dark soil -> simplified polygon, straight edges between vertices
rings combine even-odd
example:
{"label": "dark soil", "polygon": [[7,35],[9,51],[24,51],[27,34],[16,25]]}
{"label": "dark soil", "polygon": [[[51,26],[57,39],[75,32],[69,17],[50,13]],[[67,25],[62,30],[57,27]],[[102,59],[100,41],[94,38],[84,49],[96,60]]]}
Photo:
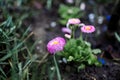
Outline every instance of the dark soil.
{"label": "dark soil", "polygon": [[[116,63],[113,61],[109,62],[108,60],[107,63],[101,67],[89,66],[82,70],[81,69],[78,73],[76,69],[72,69],[75,67],[71,66],[74,64],[66,65],[68,64],[61,65],[60,63],[60,70],[63,80],[120,80],[120,63]],[[55,21],[55,18],[51,18],[51,16],[45,16],[47,15],[43,13],[39,15],[38,14],[39,19],[37,19],[35,18],[36,21],[35,22],[33,25],[35,25],[31,28],[33,28],[33,32],[35,33],[35,39],[36,41],[39,37],[41,42],[42,41],[43,42],[38,43],[36,47],[39,46],[39,48],[37,50],[38,53],[42,53],[41,54],[46,52],[46,48],[45,46],[48,41],[57,36],[63,36],[63,34],[61,34],[61,27],[57,25],[57,26],[54,27],[54,28],[50,26],[50,23],[53,21]],[[97,44],[93,44],[94,46],[92,47],[96,48],[100,48],[105,51],[102,52],[104,52],[103,57],[108,59],[110,60],[114,59],[112,54],[111,51],[112,49],[112,52],[115,52],[115,48],[114,45],[109,44],[109,42],[105,43],[107,42],[103,39],[105,44],[102,44],[102,41],[97,41],[99,42],[92,41],[96,43]]]}
{"label": "dark soil", "polygon": [[120,64],[114,63],[113,62],[111,63],[112,62],[108,63],[107,64],[102,66],[102,67],[89,66],[84,69],[79,71],[80,72],[76,71],[76,73],[74,69],[74,71],[71,70],[75,67],[72,66],[72,63],[71,66],[69,65],[64,65],[63,70],[62,68],[61,72],[64,77],[62,78],[65,80],[120,80],[120,75],[119,77],[120,73]]}
{"label": "dark soil", "polygon": [[[62,77],[63,80],[120,80],[120,61],[118,59],[119,57],[118,56],[116,57],[113,53],[119,55],[120,52],[119,47],[120,46],[116,40],[112,41],[112,39],[110,42],[110,39],[105,37],[105,35],[101,35],[103,34],[99,35],[99,39],[95,39],[95,38],[91,40],[91,38],[90,37],[90,41],[93,45],[93,48],[98,48],[102,49],[103,53],[99,56],[101,56],[106,59],[106,64],[101,67],[89,66],[88,66],[84,69],[77,72],[77,71],[72,65],[74,64],[67,65],[69,64],[60,64],[60,70]],[[52,22],[57,22],[58,17],[55,13],[47,11],[48,10],[43,9],[41,13],[33,18],[34,21],[32,23],[32,31],[33,31],[35,35],[34,40],[38,40],[39,38],[39,42],[36,46],[36,49],[38,53],[42,53],[41,54],[46,52],[46,45],[48,41],[57,36],[63,36],[63,34],[61,32],[61,27],[59,24],[55,24],[57,25],[53,27],[51,25]],[[116,59],[117,58],[117,61]]]}

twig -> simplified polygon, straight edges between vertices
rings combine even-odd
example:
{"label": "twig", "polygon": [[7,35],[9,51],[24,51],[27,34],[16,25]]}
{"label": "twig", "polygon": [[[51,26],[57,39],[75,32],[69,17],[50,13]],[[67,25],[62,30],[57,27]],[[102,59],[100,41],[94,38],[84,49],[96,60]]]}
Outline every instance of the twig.
{"label": "twig", "polygon": [[23,42],[27,40],[27,39],[33,35],[33,32],[31,32],[23,41]]}
{"label": "twig", "polygon": [[43,56],[43,58],[39,61],[39,65],[41,65],[47,57],[49,54],[47,52],[47,54]]}
{"label": "twig", "polygon": [[87,76],[94,80],[97,80],[95,77],[88,75],[88,73],[86,73]]}

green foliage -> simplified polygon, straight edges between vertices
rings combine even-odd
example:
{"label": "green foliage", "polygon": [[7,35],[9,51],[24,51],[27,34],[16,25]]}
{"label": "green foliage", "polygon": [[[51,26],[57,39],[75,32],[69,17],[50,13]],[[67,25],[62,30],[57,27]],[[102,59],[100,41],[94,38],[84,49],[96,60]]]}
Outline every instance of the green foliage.
{"label": "green foliage", "polygon": [[[35,57],[33,57],[31,53],[32,51],[30,53],[30,50],[32,46],[31,47],[27,47],[30,45],[25,41],[29,41],[27,39],[30,37],[28,29],[26,30],[24,34],[20,37],[19,36],[20,33],[15,32],[17,31],[17,26],[13,21],[11,16],[9,16],[2,24],[1,22],[0,31],[0,49],[1,47],[0,54],[0,66],[1,64],[0,69],[1,69],[0,72],[2,73],[0,77],[0,80],[6,80],[8,77],[8,74],[10,74],[10,77],[9,78],[12,80],[24,80],[28,78],[29,72],[29,67],[32,62],[37,58]],[[8,67],[9,68],[6,74],[6,67]]]}
{"label": "green foliage", "polygon": [[115,36],[120,43],[120,37],[115,31]]}
{"label": "green foliage", "polygon": [[[45,60],[47,56],[46,56],[41,59],[37,58],[40,56],[36,54],[32,54],[34,53],[35,45],[37,44],[39,40],[35,42],[31,39],[33,32],[30,31],[30,27],[32,26],[26,26],[26,24],[23,24],[27,21],[25,20],[31,17],[31,16],[36,15],[36,13],[35,11],[33,15],[33,11],[30,6],[26,6],[30,4],[28,3],[33,1],[30,0],[0,0],[0,14],[1,12],[0,19],[0,80],[42,80],[46,79],[46,68],[50,67],[48,65],[48,64],[40,64]],[[50,76],[51,76],[51,74],[47,74]]]}
{"label": "green foliage", "polygon": [[97,66],[102,65],[98,62],[97,57],[97,56],[93,54],[97,54],[101,52],[99,49],[91,49],[91,44],[90,43],[85,41],[81,38],[77,38],[79,39],[72,39],[68,40],[65,46],[63,51],[61,53],[62,56],[66,58],[68,62],[72,62],[70,61],[77,63],[78,63],[78,69],[85,68],[86,65],[96,65]]}
{"label": "green foliage", "polygon": [[80,8],[73,6],[69,6],[62,4],[61,4],[59,8],[58,12],[60,16],[60,21],[59,19],[60,24],[65,25],[66,25],[68,19],[71,18],[79,18],[83,16],[83,12],[79,10],[81,9]]}
{"label": "green foliage", "polygon": [[24,8],[25,6],[23,8],[23,4],[25,4],[27,0],[14,0],[16,1],[8,0],[0,0],[0,4],[2,13],[0,16],[1,16],[0,21],[0,80],[29,80],[30,78],[30,73],[29,75],[31,69],[30,68],[31,64],[38,58],[36,56],[31,53],[33,53],[33,49],[31,49],[35,46],[32,44],[34,43],[30,44],[30,39],[29,39],[33,33],[31,32],[29,32],[29,26],[27,29],[24,27],[27,27],[23,25],[23,21],[29,16],[28,12],[25,10],[28,10]]}

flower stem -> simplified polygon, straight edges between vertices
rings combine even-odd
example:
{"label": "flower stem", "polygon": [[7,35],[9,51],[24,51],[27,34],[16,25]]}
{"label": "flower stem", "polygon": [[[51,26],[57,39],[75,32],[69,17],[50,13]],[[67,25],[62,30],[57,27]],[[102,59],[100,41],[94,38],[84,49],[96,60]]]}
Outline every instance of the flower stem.
{"label": "flower stem", "polygon": [[53,56],[56,69],[57,73],[58,80],[61,80],[61,76],[60,73],[56,60],[55,55]]}
{"label": "flower stem", "polygon": [[77,26],[73,26],[71,27],[72,33],[72,38],[75,38],[75,33]]}
{"label": "flower stem", "polygon": [[72,29],[72,38],[75,38],[75,31],[76,30]]}

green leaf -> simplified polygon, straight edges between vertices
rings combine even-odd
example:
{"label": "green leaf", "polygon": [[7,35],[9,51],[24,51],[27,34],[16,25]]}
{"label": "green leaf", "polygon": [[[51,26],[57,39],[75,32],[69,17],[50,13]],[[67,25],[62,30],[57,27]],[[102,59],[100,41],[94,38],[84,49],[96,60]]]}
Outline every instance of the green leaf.
{"label": "green leaf", "polygon": [[94,49],[91,51],[95,54],[101,53],[101,50],[99,49]]}
{"label": "green leaf", "polygon": [[[83,16],[84,15],[80,15],[84,13],[81,11],[80,10],[78,7],[70,6],[66,6],[68,5],[61,4],[59,8],[58,12],[60,15],[61,19],[59,20],[63,20],[63,19],[67,21],[69,18],[79,18]],[[64,26],[66,23],[63,23]]]}
{"label": "green leaf", "polygon": [[89,42],[85,41],[85,44],[90,47],[91,45]]}
{"label": "green leaf", "polygon": [[115,31],[115,36],[120,43],[120,37]]}
{"label": "green leaf", "polygon": [[89,66],[90,65],[92,64],[92,60],[90,58],[88,61]]}
{"label": "green leaf", "polygon": [[73,61],[74,59],[74,57],[70,56],[69,57],[67,60],[68,61]]}
{"label": "green leaf", "polygon": [[84,64],[80,64],[80,66],[78,66],[78,71],[85,68],[85,65]]}
{"label": "green leaf", "polygon": [[96,60],[96,56],[92,54],[90,54],[90,56],[88,60],[87,60],[89,65],[90,65],[94,64]]}
{"label": "green leaf", "polygon": [[5,73],[1,67],[0,66],[0,70],[1,74],[3,74],[5,78],[7,77]]}
{"label": "green leaf", "polygon": [[63,24],[62,25],[66,24],[67,20],[62,19],[58,21],[60,22],[59,23]]}
{"label": "green leaf", "polygon": [[97,61],[95,63],[96,66],[102,66],[102,64]]}

